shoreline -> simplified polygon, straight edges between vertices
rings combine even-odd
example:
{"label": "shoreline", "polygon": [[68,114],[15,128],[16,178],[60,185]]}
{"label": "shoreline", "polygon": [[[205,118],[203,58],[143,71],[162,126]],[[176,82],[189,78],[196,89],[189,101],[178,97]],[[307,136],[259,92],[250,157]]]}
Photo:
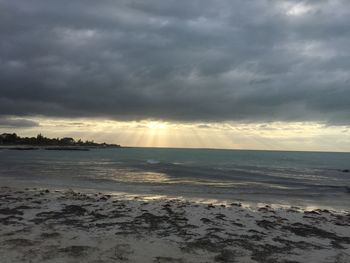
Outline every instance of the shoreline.
{"label": "shoreline", "polygon": [[255,209],[244,207],[239,203],[217,205],[200,203],[174,198],[162,198],[147,199],[140,197],[126,198],[116,195],[101,193],[84,193],[73,191],[31,188],[0,187],[0,254],[4,256],[4,262],[157,262],[345,262],[350,256],[350,212],[343,213],[320,209],[307,211],[295,207],[283,208],[274,208],[266,206]]}
{"label": "shoreline", "polygon": [[177,195],[171,194],[148,192],[140,191],[130,188],[130,185],[123,190],[112,187],[107,187],[104,185],[100,187],[85,186],[78,186],[75,184],[70,184],[70,187],[66,184],[56,184],[51,181],[46,183],[36,181],[32,182],[27,180],[20,180],[6,179],[2,178],[1,180],[0,187],[18,188],[45,189],[52,191],[59,191],[64,192],[68,189],[77,192],[88,194],[94,194],[97,192],[102,194],[115,196],[115,198],[119,198],[123,200],[129,200],[135,197],[139,198],[140,200],[159,199],[168,200],[177,199],[183,201],[188,201],[192,203],[222,205],[228,205],[232,203],[240,203],[243,208],[255,210],[265,206],[269,206],[273,209],[288,209],[292,207],[296,208],[301,211],[326,210],[330,211],[334,213],[339,213],[343,214],[350,213],[350,207],[340,206],[335,206],[330,204],[326,205],[311,200],[307,203],[303,203],[302,201],[295,201],[291,202],[286,199],[282,202],[281,200],[275,201],[271,201],[272,197],[263,200],[249,199],[243,194],[236,198],[221,197],[210,195],[201,196],[188,194]]}

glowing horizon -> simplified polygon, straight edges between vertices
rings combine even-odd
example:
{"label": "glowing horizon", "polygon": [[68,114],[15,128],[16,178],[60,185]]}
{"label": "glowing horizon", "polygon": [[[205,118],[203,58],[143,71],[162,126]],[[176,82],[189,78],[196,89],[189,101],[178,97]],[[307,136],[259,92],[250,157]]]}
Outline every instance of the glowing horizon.
{"label": "glowing horizon", "polygon": [[324,124],[313,122],[281,122],[259,123],[221,122],[203,123],[205,122],[190,123],[168,122],[156,120],[124,121],[118,121],[95,119],[69,119],[36,117],[29,120],[39,125],[28,127],[0,127],[0,132],[15,132],[22,136],[36,136],[39,132],[48,137],[72,137],[76,139],[89,140],[100,142],[115,143],[131,147],[158,147],[181,148],[199,148],[232,149],[271,150],[323,151],[337,151],[342,152],[350,151],[350,131],[348,126],[328,126]]}

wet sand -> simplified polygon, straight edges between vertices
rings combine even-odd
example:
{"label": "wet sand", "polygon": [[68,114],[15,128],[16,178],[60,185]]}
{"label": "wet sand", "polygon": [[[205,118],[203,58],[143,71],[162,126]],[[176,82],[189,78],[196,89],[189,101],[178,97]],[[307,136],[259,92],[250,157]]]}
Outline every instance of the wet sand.
{"label": "wet sand", "polygon": [[0,262],[109,262],[290,262],[350,262],[350,213],[325,210],[305,211],[296,207],[274,209],[268,206],[257,208],[242,207],[239,203],[220,205],[198,203],[175,199],[147,199],[142,197],[128,198],[118,195],[97,194],[32,188],[18,188],[0,187]]}

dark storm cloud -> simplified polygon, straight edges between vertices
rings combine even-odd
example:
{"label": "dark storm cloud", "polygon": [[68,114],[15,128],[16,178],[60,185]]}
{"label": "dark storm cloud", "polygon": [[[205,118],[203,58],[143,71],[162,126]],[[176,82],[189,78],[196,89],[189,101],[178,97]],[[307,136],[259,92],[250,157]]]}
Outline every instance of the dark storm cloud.
{"label": "dark storm cloud", "polygon": [[300,120],[323,121],[336,124],[350,124],[350,106],[350,2],[346,0],[326,1],[220,0],[216,1],[202,0],[181,1],[171,0],[134,1],[50,0],[0,0],[0,115],[25,116],[37,115],[71,117],[99,117],[123,120],[152,118],[156,119],[190,121],[223,121],[227,120],[258,121],[289,121]]}

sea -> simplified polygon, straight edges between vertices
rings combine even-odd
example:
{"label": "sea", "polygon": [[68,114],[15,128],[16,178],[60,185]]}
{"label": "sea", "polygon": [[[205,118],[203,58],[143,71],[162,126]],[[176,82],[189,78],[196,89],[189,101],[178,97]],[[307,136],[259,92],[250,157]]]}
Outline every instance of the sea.
{"label": "sea", "polygon": [[28,186],[47,187],[61,189],[79,189],[89,191],[100,191],[133,195],[178,198],[203,202],[229,203],[233,202],[253,206],[258,206],[266,204],[276,206],[295,206],[303,208],[319,208],[346,211],[350,211],[350,153],[305,152],[237,150],[196,149],[147,148],[116,148],[112,149],[93,149],[89,151],[53,151],[41,150],[21,151],[0,149],[0,186]]}

